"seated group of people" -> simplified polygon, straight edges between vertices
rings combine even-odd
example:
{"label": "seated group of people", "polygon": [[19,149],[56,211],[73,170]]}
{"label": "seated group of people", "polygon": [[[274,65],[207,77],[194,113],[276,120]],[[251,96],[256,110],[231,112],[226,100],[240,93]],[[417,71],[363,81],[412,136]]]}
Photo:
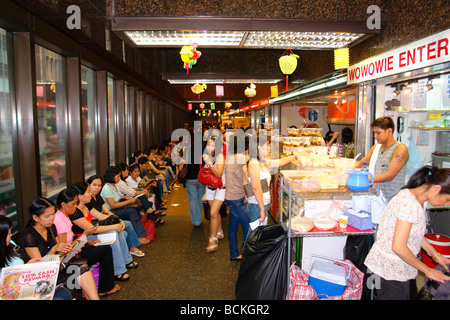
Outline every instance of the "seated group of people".
{"label": "seated group of people", "polygon": [[[153,146],[143,151],[135,151],[130,160],[130,166],[124,163],[108,167],[103,176],[93,175],[84,182],[78,182],[60,192],[55,203],[44,197],[35,198],[29,205],[30,220],[25,228],[11,238],[12,223],[6,216],[0,216],[0,248],[2,253],[0,259],[0,269],[7,266],[39,261],[48,254],[63,254],[70,251],[72,242],[80,236],[86,236],[87,242],[75,258],[66,265],[62,266],[58,278],[58,286],[53,299],[72,299],[71,289],[81,289],[84,299],[91,300],[117,292],[121,288],[115,281],[128,281],[130,277],[126,270],[138,268],[138,263],[133,260],[133,256],[142,257],[146,255],[137,247],[151,242],[146,238],[145,219],[153,220],[155,224],[164,224],[163,216],[166,209],[165,199],[170,192],[175,181],[169,148]],[[115,234],[115,240],[112,244],[100,245],[99,234]],[[76,266],[76,287],[67,286],[74,269],[68,266]],[[97,263],[99,276],[96,285],[90,268]],[[0,295],[6,294],[4,289],[0,285]]]}

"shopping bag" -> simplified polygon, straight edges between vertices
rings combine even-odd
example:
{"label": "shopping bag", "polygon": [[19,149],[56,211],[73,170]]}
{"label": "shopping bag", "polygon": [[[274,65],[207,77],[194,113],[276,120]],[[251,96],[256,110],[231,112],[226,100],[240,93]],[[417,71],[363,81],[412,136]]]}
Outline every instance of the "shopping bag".
{"label": "shopping bag", "polygon": [[379,224],[380,220],[385,208],[386,208],[388,202],[384,196],[383,195],[382,191],[380,189],[379,194],[379,195],[371,199],[371,218],[373,223],[378,224]]}
{"label": "shopping bag", "polygon": [[[418,300],[450,300],[450,281],[445,281],[444,284],[425,277],[426,281],[424,285],[420,290],[418,294]],[[445,275],[450,276],[450,273],[445,271],[444,267],[442,265],[438,265],[434,268],[443,272]]]}
{"label": "shopping bag", "polygon": [[286,293],[288,270],[288,263],[287,259],[288,249],[288,237],[286,232],[281,225],[273,224],[272,225],[260,226],[253,230],[248,237],[242,254],[243,258],[241,262],[235,289],[236,300],[282,300],[286,298]]}
{"label": "shopping bag", "polygon": [[421,157],[416,145],[413,140],[413,139],[410,135],[407,139],[409,143],[407,147],[408,149],[408,160],[406,164],[406,172],[408,175],[412,175],[425,164],[422,162]]}
{"label": "shopping bag", "polygon": [[349,260],[343,260],[344,263],[337,261],[332,262],[343,267],[346,269],[347,274],[349,274],[346,287],[343,294],[339,296],[336,296],[320,299],[312,286],[308,285],[309,276],[307,272],[301,269],[294,262],[290,268],[290,285],[289,289],[288,300],[360,300],[362,295],[364,274]]}
{"label": "shopping bag", "polygon": [[154,241],[156,232],[154,221],[149,219],[147,215],[143,215],[142,217],[141,215],[141,222],[143,225],[146,232],[145,238],[151,241]]}

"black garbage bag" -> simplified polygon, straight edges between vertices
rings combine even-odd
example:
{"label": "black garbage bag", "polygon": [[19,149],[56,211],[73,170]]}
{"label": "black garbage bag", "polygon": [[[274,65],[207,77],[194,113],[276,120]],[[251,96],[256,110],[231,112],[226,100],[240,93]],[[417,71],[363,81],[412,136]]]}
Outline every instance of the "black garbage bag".
{"label": "black garbage bag", "polygon": [[358,269],[364,273],[363,286],[363,290],[361,300],[371,300],[373,294],[372,289],[368,289],[367,283],[368,285],[367,278],[371,275],[367,273],[367,268],[364,263],[364,262],[374,243],[374,235],[357,235],[355,236],[348,236],[347,239],[343,254],[344,258],[350,260]]}
{"label": "black garbage bag", "polygon": [[240,267],[235,289],[236,300],[283,300],[286,296],[288,269],[287,252],[288,254],[288,237],[286,232],[281,225],[275,224],[270,225],[261,226],[252,231],[247,240],[242,254],[243,258]]}

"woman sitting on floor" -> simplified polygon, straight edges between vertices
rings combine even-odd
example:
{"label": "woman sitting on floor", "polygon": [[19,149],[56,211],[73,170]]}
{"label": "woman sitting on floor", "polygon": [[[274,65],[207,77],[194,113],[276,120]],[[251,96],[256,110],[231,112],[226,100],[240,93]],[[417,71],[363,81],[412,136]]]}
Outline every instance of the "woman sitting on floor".
{"label": "woman sitting on floor", "polygon": [[[92,175],[87,181],[88,188],[91,195],[91,201],[85,204],[92,213],[94,211],[99,212],[105,216],[105,219],[115,219],[109,217],[118,217],[110,211],[106,205],[104,199],[99,195],[103,187],[103,181],[101,177],[97,175]],[[140,257],[142,252],[137,247],[142,244],[146,244],[150,242],[149,240],[145,238],[139,239],[135,231],[131,222],[127,220],[123,220],[119,219],[120,223],[124,225],[124,230],[126,231],[127,235],[126,239],[132,255]]]}
{"label": "woman sitting on floor", "polygon": [[[99,269],[99,278],[98,291],[100,296],[114,293],[120,290],[120,286],[115,284],[114,269],[112,251],[109,246],[95,246],[97,241],[88,240],[88,241],[79,253],[80,258],[87,260],[87,264],[90,266],[100,262]],[[77,208],[78,198],[78,194],[73,188],[68,188],[61,191],[57,198],[57,202],[58,210],[56,211],[54,223],[57,231],[57,236],[60,242],[65,243],[71,243],[74,239],[74,234],[72,230],[73,224],[70,219],[70,215],[74,214]],[[91,229],[84,232],[84,235],[89,236],[95,231],[95,229]]]}
{"label": "woman sitting on floor", "polygon": [[[129,280],[129,275],[126,273],[127,269],[132,269],[137,268],[138,264],[133,260],[128,247],[126,239],[126,233],[123,233],[124,228],[123,224],[116,223],[112,225],[100,225],[95,228],[94,234],[88,237],[88,240],[98,240],[98,234],[114,234],[116,239],[110,246],[111,246],[114,262],[114,273],[117,281],[125,281]],[[78,182],[71,187],[78,192],[79,203],[75,212],[70,218],[73,224],[72,230],[75,235],[79,236],[85,231],[94,228],[93,223],[101,223],[103,214],[93,210],[94,214],[93,216],[85,204],[91,202],[91,196],[88,190],[87,184],[83,182]]]}
{"label": "woman sitting on floor", "polygon": [[116,185],[120,193],[124,196],[138,197],[139,202],[141,203],[144,210],[148,215],[149,219],[154,220],[155,223],[160,224],[164,224],[164,220],[159,218],[160,216],[164,216],[167,214],[162,214],[161,211],[155,211],[152,207],[154,203],[149,200],[150,194],[147,189],[144,189],[137,187],[136,188],[129,186],[125,179],[129,177],[129,173],[128,166],[124,163],[119,163],[117,166],[121,172],[121,179]]}
{"label": "woman sitting on floor", "polygon": [[134,229],[141,243],[148,241],[145,237],[146,231],[141,221],[140,210],[130,205],[136,204],[137,198],[133,197],[127,197],[123,199],[116,185],[120,180],[120,171],[116,166],[111,166],[106,169],[104,176],[105,185],[104,185],[100,194],[104,200],[107,208],[123,220],[127,220],[131,221]]}

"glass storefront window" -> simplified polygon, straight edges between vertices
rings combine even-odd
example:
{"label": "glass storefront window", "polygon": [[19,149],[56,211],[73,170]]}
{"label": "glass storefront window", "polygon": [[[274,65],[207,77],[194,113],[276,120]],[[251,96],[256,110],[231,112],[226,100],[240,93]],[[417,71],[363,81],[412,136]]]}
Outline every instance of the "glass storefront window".
{"label": "glass storefront window", "polygon": [[16,204],[16,196],[13,169],[13,163],[12,126],[13,120],[11,100],[10,73],[10,68],[8,54],[8,33],[4,30],[0,28],[0,214],[8,217],[13,223],[13,233],[18,231]]}
{"label": "glass storefront window", "polygon": [[109,144],[109,156],[110,166],[115,165],[115,123],[114,119],[115,113],[115,91],[114,80],[110,77],[108,77],[108,83],[107,81],[108,91],[108,122]]}
{"label": "glass storefront window", "polygon": [[95,71],[82,65],[81,70],[82,96],[82,132],[83,140],[84,162],[85,180],[96,173],[96,159],[95,126],[96,93]]}
{"label": "glass storefront window", "polygon": [[38,118],[38,128],[40,159],[41,180],[42,196],[50,198],[57,195],[60,191],[66,187],[66,136],[66,105],[64,73],[65,67],[65,61],[62,56],[45,48],[36,45],[35,49],[36,61],[36,87]]}
{"label": "glass storefront window", "polygon": [[129,107],[128,102],[129,104],[129,97],[128,99],[129,93],[129,86],[125,83],[124,90],[124,102],[125,106],[124,110],[125,114],[124,125],[124,131],[126,135],[126,152],[127,160],[131,155],[132,151],[130,150],[131,148],[131,135],[129,132],[129,126],[130,128],[129,121]]}

